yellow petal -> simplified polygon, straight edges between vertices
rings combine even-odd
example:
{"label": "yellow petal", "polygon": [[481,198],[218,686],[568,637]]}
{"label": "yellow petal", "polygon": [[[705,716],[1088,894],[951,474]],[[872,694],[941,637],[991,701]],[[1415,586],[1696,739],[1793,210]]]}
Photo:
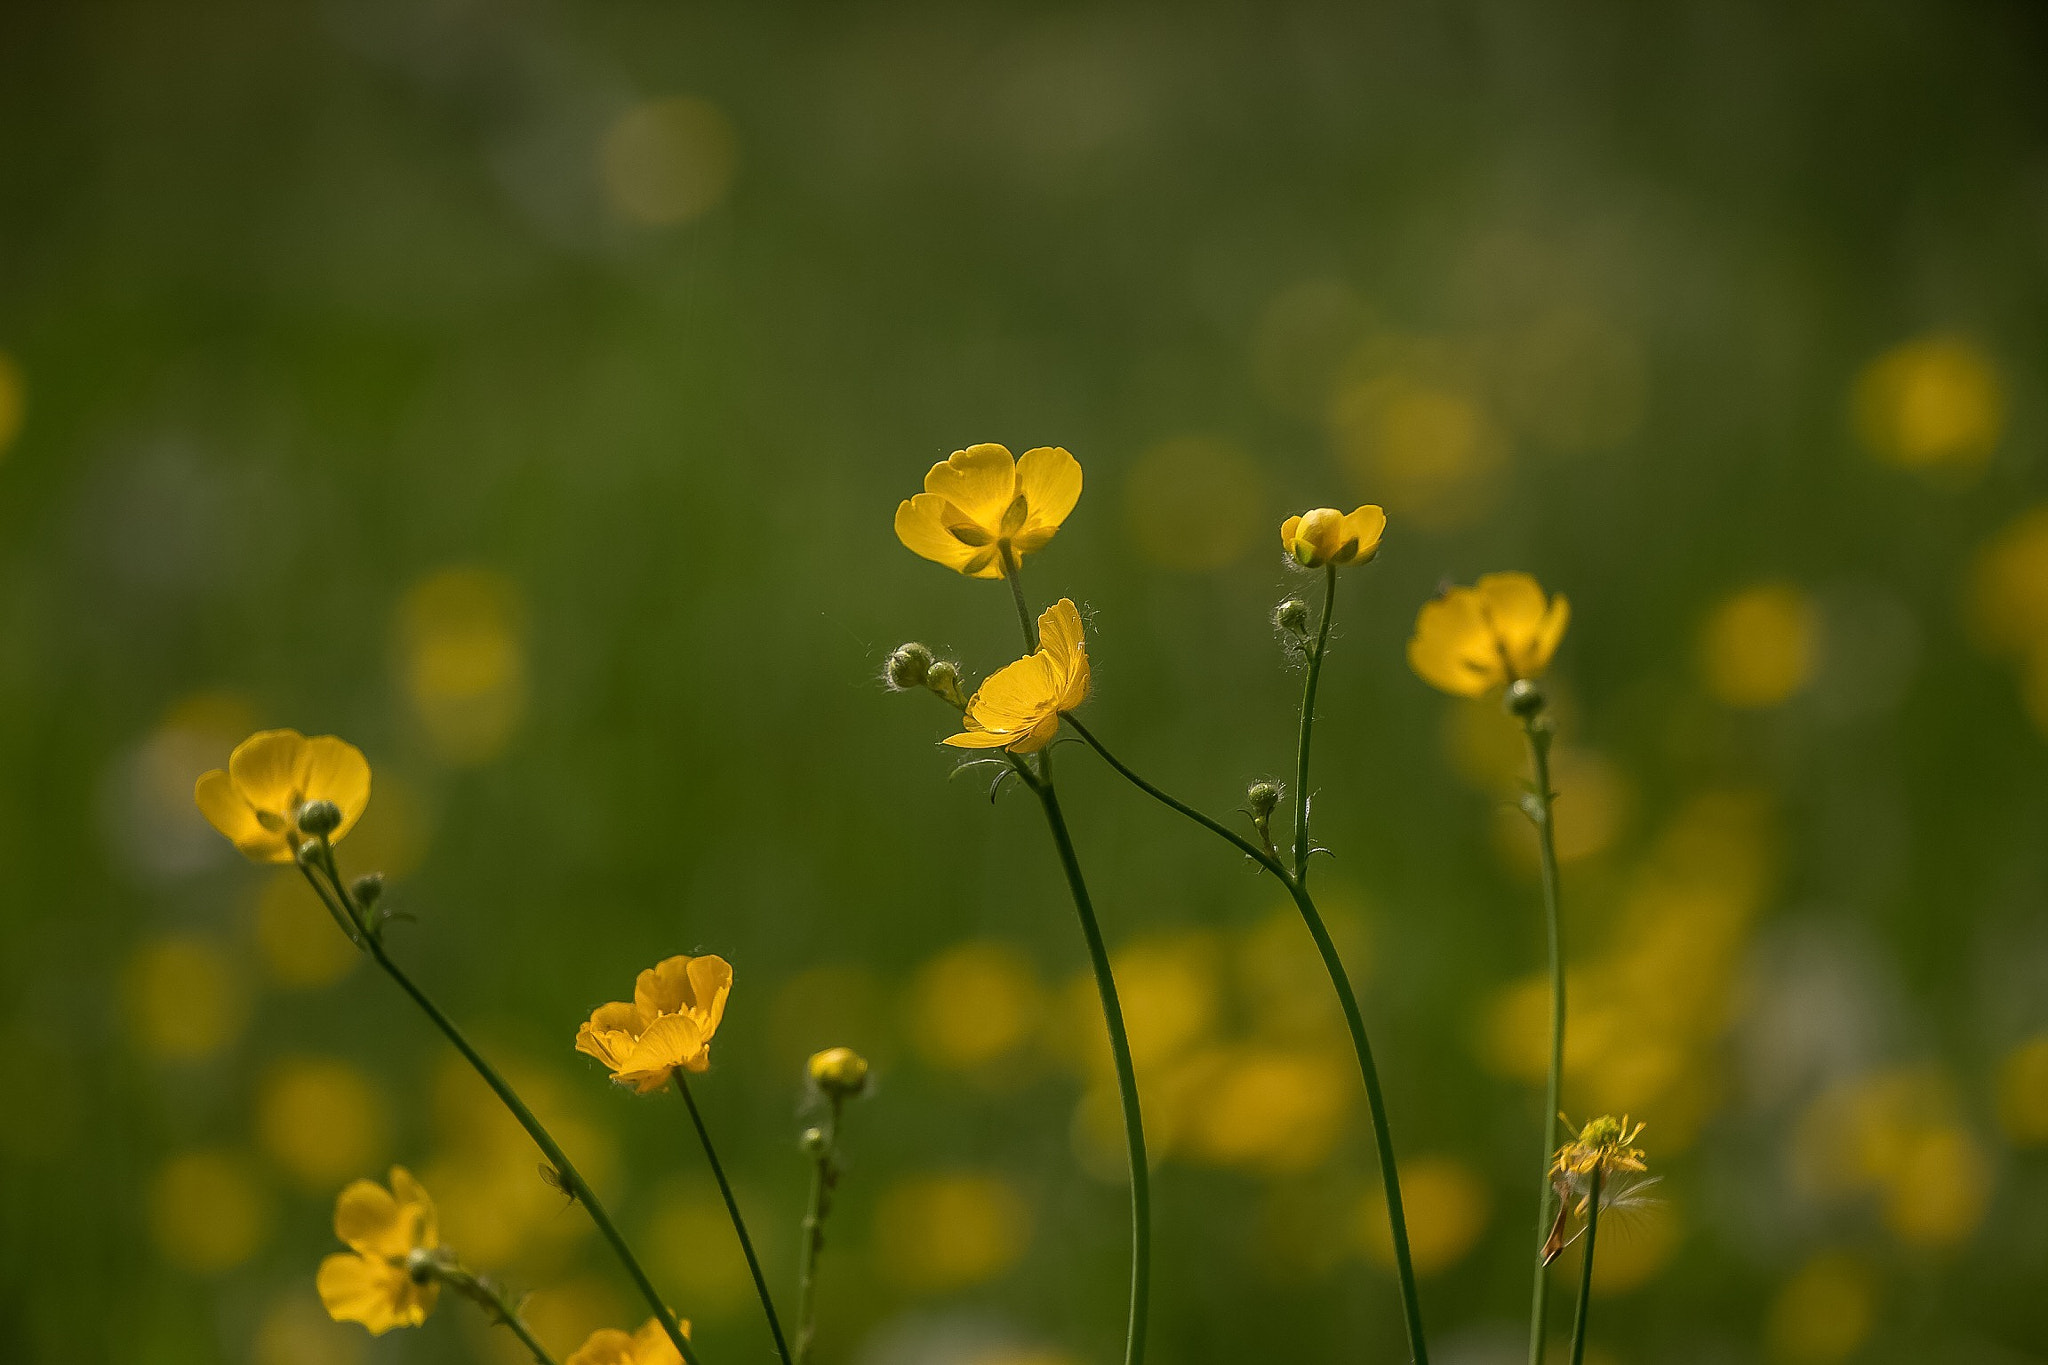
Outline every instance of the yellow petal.
{"label": "yellow petal", "polygon": [[637,1365],[634,1338],[626,1332],[611,1327],[592,1332],[585,1342],[568,1359],[565,1365]]}
{"label": "yellow petal", "polygon": [[337,1199],[334,1216],[334,1229],[337,1237],[364,1256],[400,1259],[414,1249],[410,1220],[403,1216],[401,1205],[391,1192],[371,1180],[357,1180],[346,1186]]}
{"label": "yellow petal", "polygon": [[988,552],[965,544],[948,530],[943,521],[944,499],[932,493],[921,493],[900,504],[895,515],[894,528],[900,542],[913,553],[959,572],[983,577],[1000,576],[999,568],[994,574],[986,572],[994,557]]}
{"label": "yellow petal", "polygon": [[1011,752],[1030,753],[1039,751],[1057,735],[1060,725],[1058,711],[1051,711],[1021,736],[1007,746]]}
{"label": "yellow petal", "polygon": [[[1016,487],[1025,496],[1027,508],[1025,534],[1039,533],[1030,548],[1036,549],[1061,525],[1076,505],[1082,491],[1083,478],[1080,465],[1063,447],[1040,447],[1027,451],[1018,461],[1016,468]],[[1021,547],[1025,538],[1021,535],[1017,540]]]}
{"label": "yellow petal", "polygon": [[1038,622],[1039,648],[1049,655],[1056,674],[1063,677],[1069,672],[1076,657],[1085,654],[1083,623],[1077,608],[1070,599],[1062,598],[1042,613]]}
{"label": "yellow petal", "polygon": [[729,962],[716,955],[703,955],[691,959],[688,968],[695,1003],[694,1014],[699,1025],[703,1041],[708,1045],[721,1022],[733,981],[733,971]]}
{"label": "yellow petal", "polygon": [[1288,517],[1283,523],[1281,530],[1281,540],[1283,551],[1292,556],[1293,548],[1302,520],[1301,515],[1293,515]]}
{"label": "yellow petal", "polygon": [[981,729],[970,729],[946,738],[941,742],[951,747],[986,749],[1007,747],[1014,736],[1008,734]]}
{"label": "yellow petal", "polygon": [[393,1165],[389,1173],[391,1189],[402,1210],[410,1217],[410,1239],[414,1247],[431,1248],[439,1245],[437,1210],[433,1201],[424,1188],[405,1167]]}
{"label": "yellow petal", "polygon": [[1344,563],[1365,563],[1377,555],[1386,525],[1386,516],[1383,509],[1375,505],[1366,505],[1358,508],[1343,518],[1339,539],[1354,547]]}
{"label": "yellow petal", "polygon": [[1568,625],[1570,617],[1569,601],[1562,593],[1553,598],[1532,639],[1526,655],[1517,663],[1524,669],[1523,676],[1537,677],[1547,668]]}
{"label": "yellow petal", "polygon": [[636,979],[634,1001],[644,1028],[662,1015],[686,1012],[695,1002],[687,967],[691,960],[688,956],[673,956],[640,973]]}
{"label": "yellow petal", "polygon": [[1429,683],[1453,695],[1476,696],[1505,680],[1505,671],[1492,632],[1482,614],[1477,596],[1469,589],[1457,588],[1423,605],[1407,650],[1410,663],[1415,672]]}
{"label": "yellow petal", "polygon": [[574,1049],[598,1060],[616,1075],[636,1042],[636,1031],[600,1028],[592,1020],[580,1026],[575,1040]]}
{"label": "yellow petal", "polygon": [[288,728],[258,732],[244,741],[231,753],[228,769],[234,787],[243,800],[257,812],[279,818],[288,816],[299,792],[300,760],[306,741],[299,732]]}
{"label": "yellow petal", "polygon": [[352,828],[363,812],[370,796],[371,770],[360,749],[335,736],[329,735],[305,740],[298,759],[298,785],[304,801],[325,800],[333,802],[341,811],[341,821],[329,838],[337,841]]}
{"label": "yellow petal", "polygon": [[266,829],[250,806],[236,792],[229,774],[225,770],[217,769],[204,774],[197,782],[194,793],[196,803],[209,822],[246,856],[255,861],[290,862],[293,854],[283,832]]}
{"label": "yellow petal", "polygon": [[671,1070],[679,1066],[700,1071],[708,1065],[708,1053],[696,1022],[687,1014],[670,1014],[658,1019],[640,1036],[615,1073],[615,1079],[634,1084],[643,1095],[665,1083]]}
{"label": "yellow petal", "polygon": [[978,444],[953,453],[947,460],[933,466],[924,480],[925,491],[940,497],[993,534],[998,530],[1016,492],[1017,468],[1007,448],[997,444]]}
{"label": "yellow petal", "polygon": [[403,1268],[378,1259],[338,1252],[323,1259],[316,1277],[316,1288],[331,1318],[336,1320],[362,1323],[374,1336],[396,1327],[420,1325],[431,1311],[439,1291],[437,1283],[416,1284]]}
{"label": "yellow petal", "polygon": [[[682,1357],[657,1318],[649,1318],[633,1336],[632,1343],[634,1365],[680,1365]],[[690,1324],[686,1319],[677,1323],[686,1339],[690,1334]]]}

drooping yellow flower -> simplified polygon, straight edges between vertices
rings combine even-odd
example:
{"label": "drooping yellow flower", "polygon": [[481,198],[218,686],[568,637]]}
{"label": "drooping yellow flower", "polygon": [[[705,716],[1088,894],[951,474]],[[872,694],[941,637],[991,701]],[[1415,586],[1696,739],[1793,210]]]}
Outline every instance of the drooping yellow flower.
{"label": "drooping yellow flower", "polygon": [[338,841],[357,821],[370,799],[371,771],[360,750],[333,735],[308,738],[291,728],[256,732],[233,750],[227,768],[211,770],[199,778],[194,790],[195,801],[209,822],[253,862],[291,863],[302,836],[297,823],[300,810],[311,801],[331,801],[340,811],[340,821],[327,837]]}
{"label": "drooping yellow flower", "polygon": [[606,1064],[617,1083],[634,1085],[639,1094],[647,1094],[666,1084],[677,1067],[701,1073],[709,1068],[708,1046],[721,1021],[732,982],[732,967],[722,957],[677,955],[639,973],[632,1002],[612,1002],[599,1007],[579,1029],[574,1047]]}
{"label": "drooping yellow flower", "polygon": [[893,524],[900,541],[914,553],[969,576],[998,579],[1004,576],[1003,546],[1018,559],[1045,546],[1076,505],[1082,489],[1082,468],[1064,448],[1036,447],[1014,461],[1006,446],[981,443],[955,453],[931,468],[924,481],[925,491],[899,504]]}
{"label": "drooping yellow flower", "polygon": [[334,1225],[337,1236],[353,1250],[330,1255],[321,1262],[316,1281],[320,1297],[333,1320],[360,1322],[375,1336],[396,1327],[421,1325],[435,1304],[440,1284],[430,1276],[414,1277],[414,1268],[438,1250],[438,1220],[432,1199],[404,1167],[391,1168],[389,1190],[369,1180],[354,1181],[342,1191],[336,1202]]}
{"label": "drooping yellow flower", "polygon": [[1387,522],[1382,507],[1365,504],[1347,515],[1327,507],[1288,517],[1281,527],[1281,538],[1284,549],[1293,561],[1306,569],[1367,563],[1377,555]]}
{"label": "drooping yellow flower", "polygon": [[[622,1330],[608,1328],[596,1330],[567,1361],[565,1365],[679,1365],[683,1358],[658,1319],[650,1318],[638,1331],[630,1334]],[[685,1337],[690,1335],[690,1323],[682,1319],[679,1324]]]}
{"label": "drooping yellow flower", "polygon": [[1062,598],[1039,617],[1039,650],[989,676],[970,699],[964,715],[965,730],[943,741],[950,746],[967,748],[1002,748],[1021,753],[1040,751],[1058,733],[1060,716],[1078,707],[1089,695],[1090,673],[1080,616],[1071,600]]}
{"label": "drooping yellow flower", "polygon": [[1587,1122],[1574,1140],[1561,1147],[1553,1160],[1552,1174],[1559,1176],[1587,1176],[1597,1169],[1606,1177],[1621,1172],[1644,1172],[1644,1152],[1632,1145],[1646,1125],[1638,1122],[1632,1128],[1626,1115],[1618,1120],[1608,1114]]}
{"label": "drooping yellow flower", "polygon": [[1412,668],[1423,680],[1455,696],[1477,696],[1498,685],[1540,676],[1549,664],[1569,621],[1569,602],[1560,594],[1546,602],[1541,586],[1527,574],[1516,572],[1484,575],[1472,587],[1453,587],[1422,606],[1407,652]]}

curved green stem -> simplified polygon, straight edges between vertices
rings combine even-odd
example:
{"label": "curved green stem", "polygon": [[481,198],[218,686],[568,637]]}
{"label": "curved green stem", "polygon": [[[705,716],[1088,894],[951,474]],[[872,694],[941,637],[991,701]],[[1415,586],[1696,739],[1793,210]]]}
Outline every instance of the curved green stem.
{"label": "curved green stem", "polygon": [[1309,659],[1300,712],[1295,790],[1295,810],[1293,852],[1293,876],[1305,885],[1311,844],[1309,828],[1310,802],[1308,784],[1310,752],[1317,690],[1332,623],[1337,581],[1337,565],[1331,564],[1325,567],[1326,581],[1323,608],[1315,644]]}
{"label": "curved green stem", "polygon": [[[485,1082],[541,1150],[558,1174],[561,1189],[582,1205],[651,1308],[687,1365],[699,1365],[698,1358],[673,1311],[667,1306],[593,1190],[549,1132],[495,1068],[477,1050],[456,1025],[389,956],[378,933],[365,925],[335,866],[331,848],[323,848],[322,867],[348,916],[361,927],[365,949],[381,969],[415,1002]],[[311,869],[300,865],[317,892],[327,899]]]}
{"label": "curved green stem", "polygon": [[508,1328],[532,1356],[537,1365],[555,1365],[554,1360],[534,1335],[517,1310],[495,1283],[459,1267],[437,1271],[437,1277],[450,1287],[472,1300],[487,1312],[494,1322]]}
{"label": "curved green stem", "polygon": [[1582,1365],[1584,1354],[1602,1188],[1602,1170],[1597,1164],[1592,1171],[1588,1203],[1583,1266],[1571,1350],[1571,1365]]}
{"label": "curved green stem", "polygon": [[1114,1057],[1130,1169],[1133,1236],[1130,1299],[1125,1365],[1140,1365],[1144,1355],[1149,1297],[1151,1233],[1149,1175],[1135,1071],[1110,961],[1090,897],[1051,779],[1049,757],[1041,752],[1041,774],[1033,789],[1039,798],[1068,883],[1086,941]]}
{"label": "curved green stem", "polygon": [[799,1294],[795,1362],[802,1365],[808,1355],[815,1336],[815,1287],[817,1267],[823,1246],[825,1221],[829,1215],[839,1173],[836,1164],[836,1144],[842,1101],[837,1093],[829,1097],[829,1113],[820,1128],[822,1139],[816,1158],[807,1209],[803,1222],[803,1245],[799,1268]]}
{"label": "curved green stem", "polygon": [[750,1272],[780,1359],[790,1365],[791,1358],[774,1304],[746,1225],[683,1070],[678,1069],[672,1072],[676,1088],[682,1096],[727,1209]]}
{"label": "curved green stem", "polygon": [[[1538,709],[1524,720],[1533,776],[1533,788],[1524,806],[1538,832],[1551,990],[1550,1044],[1539,1169],[1540,1187],[1535,1246],[1542,1248],[1555,1217],[1557,1196],[1549,1176],[1550,1161],[1557,1146],[1566,1021],[1566,990],[1560,920],[1560,883],[1553,827],[1554,792],[1551,787],[1549,752],[1552,731]],[[1529,1365],[1543,1365],[1548,1327],[1549,1277],[1539,1249],[1535,1265],[1530,1318]]]}
{"label": "curved green stem", "polygon": [[1415,1365],[1427,1365],[1428,1355],[1390,1125],[1378,1072],[1355,992],[1336,946],[1308,890],[1279,859],[1212,818],[1158,788],[1121,762],[1082,724],[1070,716],[1065,720],[1112,768],[1146,794],[1221,837],[1252,858],[1286,887],[1313,939],[1344,1014],[1367,1097],[1388,1214],[1411,1354]]}

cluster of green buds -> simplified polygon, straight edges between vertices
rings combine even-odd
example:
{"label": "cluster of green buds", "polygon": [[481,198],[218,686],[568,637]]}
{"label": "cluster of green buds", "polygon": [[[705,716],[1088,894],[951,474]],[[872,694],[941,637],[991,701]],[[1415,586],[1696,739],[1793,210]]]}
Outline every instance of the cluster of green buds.
{"label": "cluster of green buds", "polygon": [[961,685],[958,665],[950,661],[936,659],[930,650],[921,643],[911,642],[900,646],[889,655],[884,668],[885,680],[891,691],[928,690],[958,709],[964,709],[968,701]]}

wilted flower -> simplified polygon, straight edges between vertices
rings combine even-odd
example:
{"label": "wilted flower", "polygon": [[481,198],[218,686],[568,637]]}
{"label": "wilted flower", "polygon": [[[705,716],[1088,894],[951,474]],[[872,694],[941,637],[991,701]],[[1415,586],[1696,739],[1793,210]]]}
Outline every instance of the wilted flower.
{"label": "wilted flower", "polygon": [[1063,598],[1043,613],[1038,624],[1040,647],[1034,654],[1004,667],[984,681],[968,703],[964,714],[965,732],[946,738],[945,744],[967,748],[1003,748],[1024,754],[1042,749],[1059,731],[1059,716],[1078,707],[1088,697],[1090,674],[1080,615],[1071,600]]}
{"label": "wilted flower", "polygon": [[1632,1145],[1646,1125],[1639,1122],[1630,1128],[1627,1115],[1618,1120],[1608,1114],[1589,1121],[1574,1140],[1560,1148],[1553,1161],[1552,1174],[1562,1176],[1586,1176],[1598,1169],[1604,1177],[1623,1172],[1645,1172],[1644,1153]]}
{"label": "wilted flower", "polygon": [[198,780],[194,790],[195,801],[210,823],[253,862],[291,863],[302,836],[299,817],[306,806],[329,802],[339,817],[326,836],[331,840],[341,839],[360,817],[370,796],[370,768],[360,750],[333,735],[308,738],[289,728],[256,732],[233,750],[227,768],[209,771]]}
{"label": "wilted flower", "polygon": [[[680,1365],[682,1356],[657,1319],[650,1318],[637,1332],[632,1333],[610,1328],[595,1330],[567,1361],[565,1365]],[[686,1320],[678,1322],[683,1334],[689,1336],[690,1324]]]}
{"label": "wilted flower", "polygon": [[1364,505],[1345,515],[1332,508],[1318,508],[1286,519],[1281,529],[1282,546],[1293,561],[1306,569],[1368,562],[1377,555],[1386,525],[1385,511],[1377,505]]}
{"label": "wilted flower", "polygon": [[316,1276],[317,1290],[331,1318],[362,1323],[374,1336],[396,1327],[421,1325],[434,1306],[440,1286],[430,1274],[415,1274],[430,1264],[438,1246],[438,1222],[432,1199],[404,1167],[393,1166],[389,1190],[369,1180],[354,1181],[338,1196],[334,1217],[335,1234],[353,1250],[325,1257]]}
{"label": "wilted flower", "polygon": [[972,577],[1003,578],[1003,546],[1018,559],[1045,546],[1075,506],[1082,490],[1082,468],[1064,448],[1036,447],[1015,461],[1003,445],[981,444],[956,452],[927,472],[925,491],[899,504],[893,524],[900,541],[916,554]]}
{"label": "wilted flower", "polygon": [[708,1046],[719,1025],[732,983],[732,968],[722,957],[677,955],[638,974],[633,1002],[612,1002],[599,1007],[579,1029],[574,1047],[606,1064],[618,1083],[634,1085],[639,1093],[647,1094],[667,1083],[676,1067],[698,1072],[709,1069]]}
{"label": "wilted flower", "polygon": [[1483,575],[1474,586],[1452,588],[1423,605],[1407,650],[1412,669],[1425,681],[1455,696],[1477,696],[1495,686],[1539,677],[1549,664],[1569,620],[1569,603],[1561,594],[1547,601],[1534,578],[1519,572]]}

